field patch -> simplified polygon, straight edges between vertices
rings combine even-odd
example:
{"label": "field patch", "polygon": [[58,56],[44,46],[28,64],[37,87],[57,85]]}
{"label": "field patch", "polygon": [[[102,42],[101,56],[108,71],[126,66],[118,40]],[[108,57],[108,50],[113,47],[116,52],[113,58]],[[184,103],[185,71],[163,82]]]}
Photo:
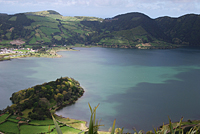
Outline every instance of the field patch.
{"label": "field patch", "polygon": [[77,120],[68,118],[64,118],[57,116],[55,118],[63,123],[75,128],[82,130],[86,130],[88,128],[85,126],[86,122],[84,121]]}
{"label": "field patch", "polygon": [[9,133],[19,134],[19,130],[17,126],[17,123],[12,122],[8,121],[4,122],[6,123],[0,124],[0,131],[4,132]]}
{"label": "field patch", "polygon": [[29,123],[29,124],[38,125],[54,125],[54,124],[52,119],[46,119],[44,120],[33,120],[30,122]]}
{"label": "field patch", "polygon": [[4,121],[5,121],[5,120],[8,116],[8,114],[4,114],[0,116],[0,123]]}
{"label": "field patch", "polygon": [[[63,134],[77,134],[82,131],[66,126],[62,126],[64,127],[61,127],[61,130]],[[55,128],[53,132],[52,131],[53,134],[58,132],[56,130]]]}
{"label": "field patch", "polygon": [[[21,131],[20,129],[20,134],[32,134],[43,133],[47,133],[49,128],[48,124],[47,126],[39,126],[25,125],[21,125],[20,127]],[[50,130],[54,128],[56,126],[54,125],[50,125]]]}

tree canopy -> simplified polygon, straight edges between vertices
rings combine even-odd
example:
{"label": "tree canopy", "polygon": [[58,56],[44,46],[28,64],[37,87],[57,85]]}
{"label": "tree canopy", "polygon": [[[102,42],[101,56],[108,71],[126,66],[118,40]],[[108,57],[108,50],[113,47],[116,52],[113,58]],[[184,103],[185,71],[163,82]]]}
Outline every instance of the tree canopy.
{"label": "tree canopy", "polygon": [[84,91],[82,87],[80,87],[80,83],[72,78],[65,77],[61,77],[55,81],[51,81],[47,83],[44,83],[40,85],[36,85],[36,86],[13,93],[11,98],[10,99],[13,103],[14,104],[7,108],[11,114],[12,113],[19,114],[26,109],[31,109],[31,112],[28,113],[28,116],[32,119],[37,119],[42,120],[46,118],[44,117],[51,118],[51,115],[50,110],[55,110],[59,108],[60,107],[73,103],[79,98],[83,95]]}

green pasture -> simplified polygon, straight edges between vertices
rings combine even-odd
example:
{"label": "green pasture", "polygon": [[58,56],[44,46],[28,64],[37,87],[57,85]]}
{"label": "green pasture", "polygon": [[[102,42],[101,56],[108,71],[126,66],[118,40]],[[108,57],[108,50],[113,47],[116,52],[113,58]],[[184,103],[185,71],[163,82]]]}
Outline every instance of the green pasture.
{"label": "green pasture", "polygon": [[14,16],[10,18],[9,21],[16,21],[17,17],[18,16]]}
{"label": "green pasture", "polygon": [[12,116],[14,115],[11,116],[6,120],[17,123],[20,121],[16,119],[18,117],[16,116]]}
{"label": "green pasture", "polygon": [[57,35],[53,36],[56,40],[61,40],[63,38],[60,36]]}
{"label": "green pasture", "polygon": [[26,109],[21,113],[23,113],[23,117],[26,118],[28,118],[28,113],[32,111],[32,109]]}
{"label": "green pasture", "polygon": [[31,23],[31,25],[32,27],[37,26],[35,27],[41,26],[53,28],[58,28],[58,24],[60,23],[52,22],[35,22]]}
{"label": "green pasture", "polygon": [[54,125],[53,120],[51,119],[46,118],[45,120],[32,120],[28,123],[30,124],[35,125]]}
{"label": "green pasture", "polygon": [[67,30],[62,28],[62,30],[65,35],[63,36],[65,36],[68,37],[66,36],[71,37],[72,36],[68,30],[67,32]]}
{"label": "green pasture", "polygon": [[36,33],[35,36],[36,40],[39,41],[43,41],[39,33]]}
{"label": "green pasture", "polygon": [[[49,130],[49,126],[39,126],[25,125],[21,125],[20,128],[20,134],[34,134],[43,133],[47,133]],[[50,130],[54,128],[56,126],[54,125],[50,125]]]}
{"label": "green pasture", "polygon": [[77,27],[69,25],[63,25],[64,28],[71,30],[76,30],[77,28]]}
{"label": "green pasture", "polygon": [[94,17],[80,16],[71,17],[69,16],[62,16],[62,20],[65,21],[79,21],[77,22],[86,20],[91,21],[101,21],[104,19]]}
{"label": "green pasture", "polygon": [[[64,126],[60,128],[63,134],[77,134],[82,131],[66,126]],[[55,128],[53,132],[50,133],[55,134],[57,133],[57,132]]]}
{"label": "green pasture", "polygon": [[42,37],[36,36],[36,40],[39,41],[44,41],[40,38]]}
{"label": "green pasture", "polygon": [[27,15],[27,18],[31,19],[37,22],[37,21],[42,22],[49,21],[53,22],[52,21],[56,22],[57,21],[49,17],[37,16],[33,16]]}
{"label": "green pasture", "polygon": [[34,37],[30,40],[29,44],[35,44],[36,42],[36,38]]}
{"label": "green pasture", "polygon": [[22,53],[29,52],[30,52],[30,50],[14,50],[12,51],[24,52]]}
{"label": "green pasture", "polygon": [[39,33],[41,38],[47,37],[46,36],[43,32],[38,29],[39,32],[37,33]]}
{"label": "green pasture", "polygon": [[9,115],[10,114],[5,114],[1,116],[0,117],[0,123],[4,121],[5,121],[5,120]]}
{"label": "green pasture", "polygon": [[60,32],[60,30],[59,29],[55,29],[44,27],[40,27],[39,29],[48,36],[52,36],[50,35],[56,32]]}
{"label": "green pasture", "polygon": [[0,131],[4,132],[9,133],[19,134],[19,130],[17,126],[19,124],[12,122],[8,121],[4,122],[6,123],[0,124]]}
{"label": "green pasture", "polygon": [[63,123],[75,128],[83,130],[86,130],[88,128],[85,126],[86,122],[85,121],[77,120],[68,118],[64,118],[57,116],[55,116],[55,118]]}
{"label": "green pasture", "polygon": [[62,16],[60,15],[54,14],[51,14],[47,15],[47,16],[56,20],[57,19],[58,19],[62,20]]}
{"label": "green pasture", "polygon": [[51,40],[47,37],[43,37],[44,42],[51,42]]}

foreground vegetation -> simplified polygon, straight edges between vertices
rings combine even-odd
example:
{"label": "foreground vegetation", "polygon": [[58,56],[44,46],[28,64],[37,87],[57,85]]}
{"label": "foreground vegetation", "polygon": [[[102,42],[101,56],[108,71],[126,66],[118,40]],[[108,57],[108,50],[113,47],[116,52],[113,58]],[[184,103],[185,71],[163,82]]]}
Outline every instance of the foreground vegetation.
{"label": "foreground vegetation", "polygon": [[[0,123],[0,132],[12,134],[39,134],[50,133],[55,134],[56,132],[55,126],[53,121],[52,119],[38,120],[32,120],[28,122],[27,123],[27,118],[22,117],[24,116],[15,115],[3,114],[0,118],[1,122]],[[86,122],[72,119],[66,118],[62,118],[58,116],[55,115],[55,119],[56,119],[63,133],[64,134],[76,134],[80,133],[84,128],[85,131],[86,127],[85,126]],[[5,118],[6,117],[8,118]]]}
{"label": "foreground vegetation", "polygon": [[[33,134],[37,133],[39,134],[48,133],[69,134],[79,134],[83,133],[88,134],[125,134],[123,133],[132,134],[130,133],[139,134],[145,134],[143,130],[137,131],[134,127],[132,132],[124,132],[124,128],[115,128],[116,120],[114,120],[113,125],[110,131],[111,132],[105,132],[99,131],[99,127],[104,125],[100,124],[100,121],[96,119],[96,111],[98,107],[99,106],[97,106],[92,109],[90,105],[89,103],[89,106],[91,114],[91,115],[88,129],[85,125],[86,123],[85,121],[81,121],[68,118],[64,118],[56,115],[52,116],[53,120],[51,119],[46,118],[45,120],[34,120],[28,121],[26,120],[28,119],[23,116],[16,115],[12,115],[7,113],[0,116],[0,132],[8,133],[23,134],[28,134],[26,133]],[[183,118],[181,118],[180,122],[172,123],[171,119],[169,117],[169,124],[164,124],[158,128],[152,128],[155,130],[146,132],[146,134],[196,134],[200,133],[200,121],[196,120],[197,121],[190,121],[190,120],[183,122]]]}
{"label": "foreground vegetation", "polygon": [[[183,118],[183,116],[180,121],[176,123],[172,123],[171,119],[168,116],[169,120],[169,124],[164,124],[158,128],[154,128],[154,132],[152,131],[150,131],[146,132],[146,134],[199,134],[200,132],[200,121],[192,121],[188,120],[187,122],[182,122]],[[102,126],[98,120],[96,120],[96,111],[99,105],[98,105],[92,109],[90,105],[89,103],[89,105],[91,113],[90,121],[89,124],[89,128],[83,132],[86,134],[95,134],[102,133],[98,131],[99,127]],[[116,120],[114,120],[112,128],[111,128],[110,132],[106,132],[104,133],[117,134],[124,134],[123,130],[125,129],[123,128],[117,128],[115,129]],[[58,134],[62,134],[62,130],[61,129],[53,117],[54,123],[56,127],[57,132]],[[144,131],[140,130],[139,132],[134,128],[133,127],[134,134],[145,134],[145,133]],[[127,134],[131,134],[131,132],[126,132]]]}

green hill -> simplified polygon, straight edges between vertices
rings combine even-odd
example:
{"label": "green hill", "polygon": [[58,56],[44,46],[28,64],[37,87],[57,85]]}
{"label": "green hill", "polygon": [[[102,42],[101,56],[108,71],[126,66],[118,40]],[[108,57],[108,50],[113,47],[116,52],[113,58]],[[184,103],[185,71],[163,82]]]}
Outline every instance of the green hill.
{"label": "green hill", "polygon": [[1,40],[0,44],[3,46],[7,46],[11,40],[22,39],[26,42],[25,45],[37,46],[42,45],[55,45],[53,44],[62,45],[73,45],[77,43],[84,43],[85,39],[88,34],[93,32],[91,29],[80,24],[80,21],[86,20],[88,21],[92,21],[103,20],[98,18],[92,17],[78,17],[80,16],[72,17],[65,17],[54,11],[48,10],[50,11],[35,12],[31,12],[19,14],[11,15],[0,15],[0,40]]}
{"label": "green hill", "polygon": [[199,46],[200,44],[200,23],[200,15],[190,14],[186,15],[185,15],[178,18],[174,18],[166,17],[157,18],[156,21],[160,28],[161,29],[162,29],[164,34],[170,37],[172,43],[181,44],[192,46]]}
{"label": "green hill", "polygon": [[93,34],[89,43],[90,44],[93,42],[97,43],[104,44],[108,47],[119,47],[125,47],[123,46],[130,47],[136,47],[136,45],[149,43],[149,45],[157,47],[160,46],[162,47],[167,44],[167,45],[174,45],[169,42],[167,43],[167,38],[158,25],[154,20],[143,14],[139,13],[129,13],[127,14],[119,15],[112,18],[108,18],[101,22],[82,21],[81,24],[82,24],[88,27],[90,26],[96,33]]}
{"label": "green hill", "polygon": [[[18,47],[18,45],[23,45],[29,47],[45,46],[64,45],[74,45],[76,44],[95,45],[107,47],[138,48],[172,48],[185,45],[187,46],[200,45],[200,39],[198,38],[200,34],[200,19],[199,15],[191,14],[185,15],[178,18],[162,17],[156,19],[152,19],[144,14],[135,12],[114,16],[116,17],[103,19],[94,17],[76,16],[72,17],[68,16],[61,16],[58,12],[51,10],[46,11],[21,13],[13,15],[0,14],[0,47]],[[23,44],[11,44],[10,41],[20,39],[26,42]]]}

